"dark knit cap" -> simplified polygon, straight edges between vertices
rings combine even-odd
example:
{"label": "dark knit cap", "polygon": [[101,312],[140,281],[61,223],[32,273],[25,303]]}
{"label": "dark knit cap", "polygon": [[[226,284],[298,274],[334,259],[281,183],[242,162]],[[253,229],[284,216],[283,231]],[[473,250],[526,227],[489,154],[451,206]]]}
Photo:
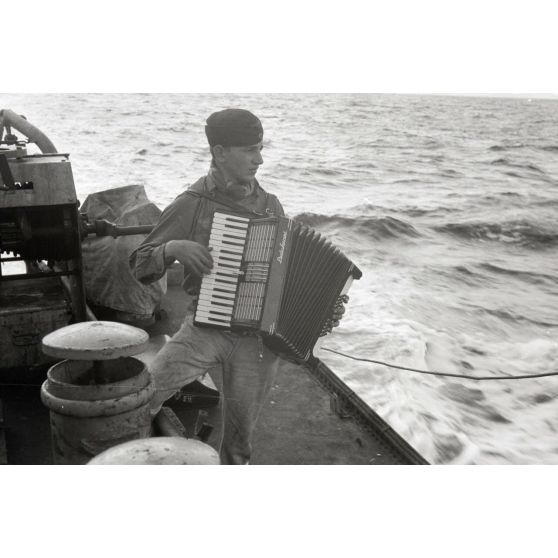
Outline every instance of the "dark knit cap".
{"label": "dark knit cap", "polygon": [[224,147],[239,146],[237,147],[254,145],[262,141],[263,135],[263,128],[259,119],[248,110],[240,109],[227,109],[213,113],[207,120],[205,130],[208,141],[210,146],[221,145]]}

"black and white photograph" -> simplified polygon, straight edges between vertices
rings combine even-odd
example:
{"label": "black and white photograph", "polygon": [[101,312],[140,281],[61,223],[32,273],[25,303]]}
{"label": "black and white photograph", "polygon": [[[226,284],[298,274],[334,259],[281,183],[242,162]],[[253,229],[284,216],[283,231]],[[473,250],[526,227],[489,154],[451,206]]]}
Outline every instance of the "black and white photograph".
{"label": "black and white photograph", "polygon": [[[341,526],[355,525],[361,544],[368,518],[353,507],[373,505],[375,490],[390,503],[371,512],[375,522],[411,504],[414,511],[437,495],[444,504],[472,497],[477,486],[482,519],[490,517],[481,496],[494,489],[494,506],[531,497],[530,482],[536,492],[546,491],[558,458],[558,84],[551,62],[552,28],[545,3],[414,3],[400,1],[365,9],[360,2],[293,7],[242,2],[181,10],[173,19],[167,5],[124,4],[113,12],[87,5],[79,19],[72,4],[59,2],[73,17],[52,23],[52,33],[37,23],[37,36],[52,45],[49,53],[5,41],[8,66],[0,90],[0,464],[18,480],[30,469],[29,483],[65,478],[99,487],[144,483],[150,494],[158,484],[184,498],[194,488],[194,507],[206,489],[216,500],[259,499],[268,483],[277,501],[305,493],[321,515],[329,508],[337,517],[349,492],[351,512],[339,519]],[[338,555],[344,544],[327,545],[323,539],[300,550],[249,548],[248,555]],[[34,21],[51,14],[45,4],[35,7]],[[170,517],[168,526],[179,536],[178,518]],[[145,507],[154,513],[159,503],[150,496]],[[250,465],[224,470],[206,465]],[[517,486],[516,496],[499,488]],[[242,513],[256,513],[245,501]]]}
{"label": "black and white photograph", "polygon": [[[27,108],[26,118],[4,108],[2,242],[3,368],[20,368],[17,383],[48,375],[42,392],[11,381],[3,398],[4,420],[12,423],[6,442],[8,463],[85,463],[111,446],[153,435],[146,420],[157,417],[154,431],[209,443],[224,463],[281,464],[550,464],[558,462],[555,442],[557,327],[556,197],[558,112],[555,99],[371,94],[149,94],[56,94],[4,95],[8,105]],[[151,370],[153,390],[139,380],[127,408],[112,408],[127,388],[115,386],[143,373],[142,361]],[[142,442],[121,459],[162,458]],[[33,416],[32,435],[16,423]],[[161,451],[182,462],[166,444]],[[62,396],[50,382],[66,384]],[[191,324],[174,339],[185,320]]]}

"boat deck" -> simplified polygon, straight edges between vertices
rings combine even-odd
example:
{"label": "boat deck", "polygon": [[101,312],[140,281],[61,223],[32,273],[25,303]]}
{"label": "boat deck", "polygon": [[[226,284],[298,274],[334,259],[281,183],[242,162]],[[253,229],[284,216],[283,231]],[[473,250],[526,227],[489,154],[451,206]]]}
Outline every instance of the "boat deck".
{"label": "boat deck", "polygon": [[[338,385],[330,370],[322,364],[312,369],[285,362],[280,370],[270,396],[264,407],[255,434],[252,464],[296,465],[309,464],[400,464],[427,463],[370,409],[358,410],[358,398],[346,386]],[[4,427],[0,424],[0,442],[4,431],[5,437],[4,463],[12,464],[51,464],[49,413],[40,400],[40,386],[45,377],[45,370],[0,371],[0,399],[3,405]],[[202,392],[186,401],[171,399],[168,404],[183,425],[188,437],[198,436],[217,449],[221,430],[221,407],[203,386],[195,383]],[[153,338],[174,333],[180,325],[186,308],[186,297],[179,286],[170,286],[162,306],[162,318],[146,329]]]}

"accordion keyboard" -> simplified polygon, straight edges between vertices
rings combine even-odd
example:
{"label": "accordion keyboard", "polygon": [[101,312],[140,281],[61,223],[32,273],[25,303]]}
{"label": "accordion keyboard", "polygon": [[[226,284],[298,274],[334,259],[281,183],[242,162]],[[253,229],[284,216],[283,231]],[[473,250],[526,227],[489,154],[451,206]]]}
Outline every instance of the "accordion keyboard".
{"label": "accordion keyboard", "polygon": [[213,266],[211,273],[204,276],[201,285],[196,316],[197,321],[205,324],[225,327],[230,326],[233,314],[235,296],[238,286],[243,253],[250,219],[215,212],[209,245],[212,250]]}

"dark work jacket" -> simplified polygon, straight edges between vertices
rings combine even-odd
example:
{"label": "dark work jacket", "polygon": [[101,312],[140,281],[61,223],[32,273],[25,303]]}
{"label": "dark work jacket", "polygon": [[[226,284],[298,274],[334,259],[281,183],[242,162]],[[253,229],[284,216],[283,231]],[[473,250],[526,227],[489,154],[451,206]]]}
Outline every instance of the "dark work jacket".
{"label": "dark work jacket", "polygon": [[[224,181],[220,172],[212,166],[208,175],[201,178],[186,191],[180,194],[164,211],[155,227],[130,257],[130,265],[135,276],[141,283],[150,283],[161,278],[172,261],[165,259],[164,246],[169,240],[192,240],[208,247],[212,215],[215,209],[240,213],[240,209],[245,210],[247,217],[270,216],[284,216],[284,211],[278,199],[261,188],[255,179],[251,194],[239,200],[230,198],[223,190]],[[185,281],[184,288],[190,290],[189,282]]]}

